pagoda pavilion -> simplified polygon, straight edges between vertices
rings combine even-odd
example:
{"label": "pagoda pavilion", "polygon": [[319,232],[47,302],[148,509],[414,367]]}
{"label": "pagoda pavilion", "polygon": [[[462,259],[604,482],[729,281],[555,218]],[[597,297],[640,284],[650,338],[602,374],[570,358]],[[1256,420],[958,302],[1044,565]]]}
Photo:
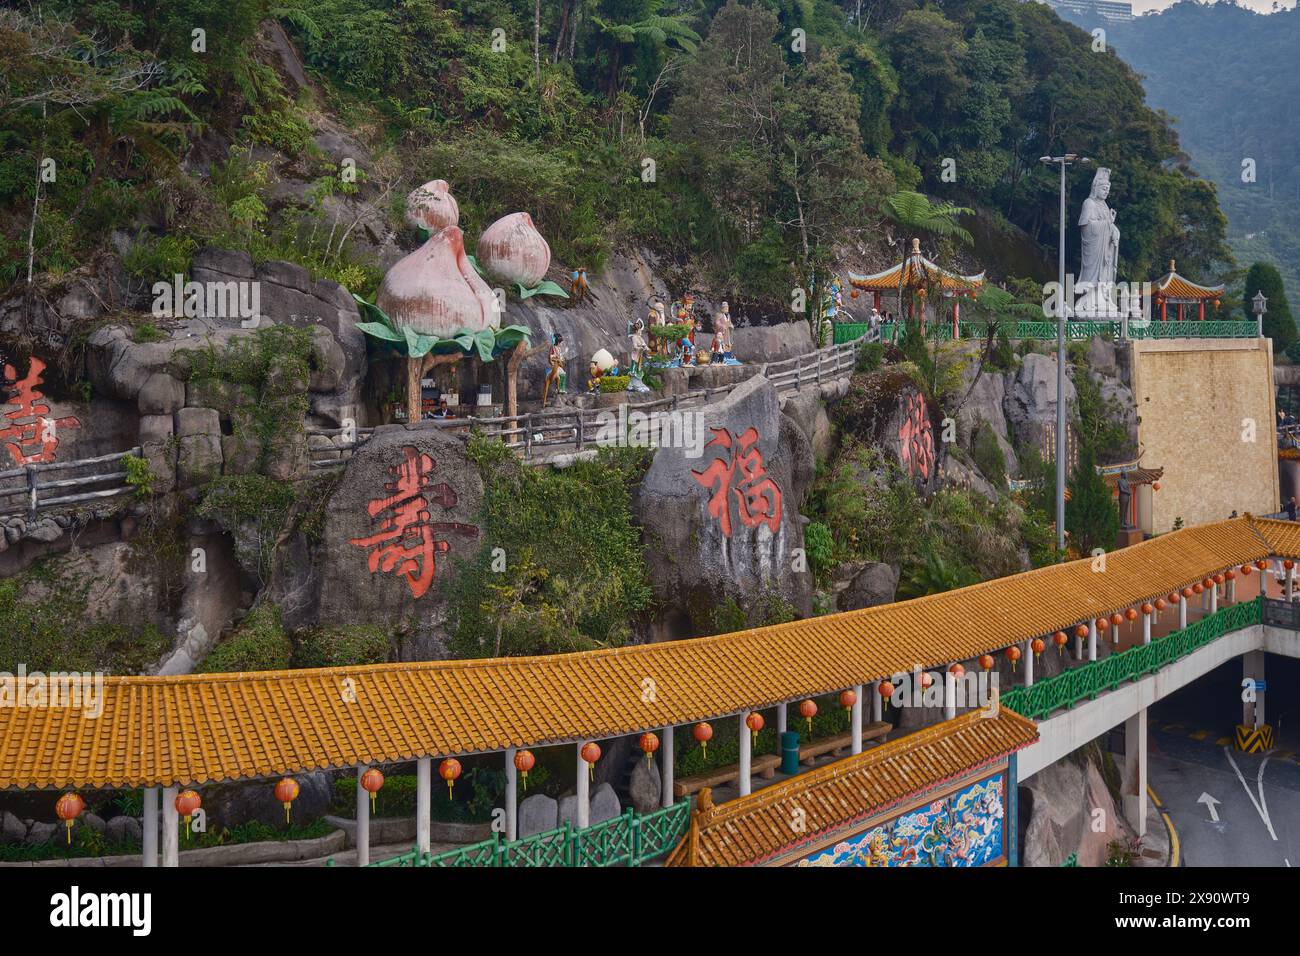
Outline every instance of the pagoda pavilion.
{"label": "pagoda pavilion", "polygon": [[1198,310],[1197,318],[1202,322],[1205,318],[1206,301],[1211,301],[1217,308],[1225,287],[1221,284],[1213,287],[1202,286],[1183,277],[1176,272],[1174,260],[1170,259],[1168,273],[1153,284],[1153,293],[1162,322],[1167,320],[1167,309],[1170,304],[1176,305],[1177,309],[1176,321],[1183,321],[1185,317],[1185,306],[1196,305]]}
{"label": "pagoda pavilion", "polygon": [[860,275],[850,272],[849,281],[854,290],[852,294],[855,298],[861,290],[873,293],[874,307],[880,311],[883,293],[890,292],[896,296],[902,309],[902,292],[905,288],[913,293],[908,303],[907,318],[913,317],[916,299],[921,299],[921,328],[924,335],[925,319],[924,301],[928,287],[937,286],[945,298],[952,298],[951,318],[954,338],[958,337],[960,316],[959,299],[964,296],[974,298],[984,283],[984,273],[965,276],[944,269],[921,254],[919,239],[913,238],[910,253],[906,260],[884,271],[870,275]]}

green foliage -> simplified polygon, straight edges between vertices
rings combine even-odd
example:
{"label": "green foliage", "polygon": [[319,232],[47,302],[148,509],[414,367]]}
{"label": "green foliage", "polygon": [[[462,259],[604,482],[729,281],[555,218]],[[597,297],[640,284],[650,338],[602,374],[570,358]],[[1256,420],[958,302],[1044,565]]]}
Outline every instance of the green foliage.
{"label": "green foliage", "polygon": [[1082,443],[1077,463],[1068,483],[1069,497],[1065,504],[1065,517],[1070,546],[1079,555],[1089,555],[1096,547],[1109,551],[1116,546],[1120,517],[1110,489],[1096,469],[1096,458],[1090,445]]}
{"label": "green foliage", "polygon": [[613,393],[626,391],[630,383],[631,379],[631,375],[604,375],[599,381],[600,393]]}
{"label": "green foliage", "polygon": [[[483,475],[485,490],[480,519],[483,547],[475,561],[461,564],[449,597],[449,629],[453,653],[459,658],[548,653],[623,645],[631,638],[633,619],[650,605],[650,595],[639,532],[632,521],[630,490],[646,463],[641,449],[601,449],[597,459],[561,469],[527,468],[500,442],[475,436],[468,451]],[[493,552],[497,547],[505,551],[505,570],[493,570]],[[539,546],[539,542],[563,542],[563,547]]]}
{"label": "green foliage", "polygon": [[392,654],[388,632],[379,625],[354,625],[318,626],[294,634],[295,646],[292,657],[292,666],[296,668],[329,667],[385,663]]}
{"label": "green foliage", "polygon": [[1079,444],[1092,450],[1095,459],[1107,461],[1122,461],[1130,457],[1134,451],[1128,430],[1123,421],[1124,408],[1117,399],[1104,400],[1099,385],[1085,368],[1077,366],[1080,371],[1073,376],[1077,403],[1076,407],[1079,417]]}
{"label": "green foliage", "polygon": [[1274,266],[1265,262],[1256,262],[1250,268],[1245,278],[1242,299],[1245,309],[1249,311],[1252,307],[1251,302],[1256,293],[1263,292],[1267,302],[1263,323],[1264,334],[1273,340],[1274,354],[1281,354],[1297,342],[1297,328],[1295,320],[1291,313],[1281,276]]}
{"label": "green foliage", "polygon": [[879,342],[869,342],[863,344],[859,351],[854,370],[856,374],[866,374],[877,370],[883,364],[885,351],[884,344]]}
{"label": "green foliage", "polygon": [[139,236],[122,257],[122,264],[129,275],[149,282],[162,281],[171,282],[176,275],[187,276],[197,244],[191,237],[168,234],[159,237]]}
{"label": "green foliage", "polygon": [[971,451],[972,457],[981,474],[997,489],[1003,489],[1006,485],[1005,461],[994,429],[986,422],[982,422],[978,427],[973,437]]}
{"label": "green foliage", "polygon": [[69,557],[48,558],[23,571],[0,580],[0,666],[0,670],[15,673],[20,662],[30,671],[101,671],[117,674],[139,673],[154,663],[170,645],[170,640],[151,623],[138,626],[97,616],[87,604],[92,586],[102,583],[87,576],[86,568]]}
{"label": "green foliage", "polygon": [[834,567],[834,556],[835,548],[832,533],[826,525],[819,521],[812,521],[805,529],[805,549],[809,565],[818,580],[822,580]]}
{"label": "green foliage", "polygon": [[[739,759],[739,717],[732,716],[708,721],[714,735],[705,748],[693,738],[694,724],[679,725],[675,730],[674,751],[674,770],[678,776],[689,776],[737,763]],[[799,733],[801,745],[846,733],[850,728],[850,715],[839,703],[837,693],[812,698],[819,708],[814,716],[810,735],[807,721],[799,715],[793,703],[789,709],[789,730]],[[761,711],[766,726],[758,733],[756,743],[751,739],[752,752],[755,756],[778,753],[780,744],[776,729],[775,710]]]}
{"label": "green foliage", "polygon": [[281,670],[288,669],[293,648],[291,640],[284,630],[280,608],[275,603],[265,602],[254,607],[230,636],[219,643],[196,670],[203,673]]}
{"label": "green foliage", "polygon": [[153,493],[153,487],[156,477],[151,470],[146,459],[132,455],[127,455],[122,460],[125,473],[125,482],[135,488],[135,497],[142,499],[148,499]]}
{"label": "green foliage", "polygon": [[251,543],[260,576],[263,582],[269,581],[274,570],[276,549],[289,528],[291,516],[298,498],[293,484],[262,475],[224,475],[216,478],[209,483],[196,511],[199,516],[212,519],[231,531],[239,530]]}

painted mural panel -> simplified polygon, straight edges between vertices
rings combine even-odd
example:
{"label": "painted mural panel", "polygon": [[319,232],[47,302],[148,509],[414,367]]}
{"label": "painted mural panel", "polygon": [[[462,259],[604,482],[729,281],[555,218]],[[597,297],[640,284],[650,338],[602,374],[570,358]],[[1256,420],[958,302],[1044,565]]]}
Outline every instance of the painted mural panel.
{"label": "painted mural panel", "polygon": [[1005,773],[999,773],[961,787],[952,793],[827,846],[798,861],[795,865],[802,867],[837,867],[860,866],[885,867],[979,867],[1001,862],[1005,853]]}

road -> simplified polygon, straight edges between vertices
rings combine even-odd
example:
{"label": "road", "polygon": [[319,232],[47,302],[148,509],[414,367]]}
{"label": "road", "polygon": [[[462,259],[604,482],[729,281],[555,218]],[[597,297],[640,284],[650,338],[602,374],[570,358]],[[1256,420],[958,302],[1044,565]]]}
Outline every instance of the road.
{"label": "road", "polygon": [[[1148,744],[1148,782],[1171,817],[1181,845],[1181,861],[1183,866],[1300,866],[1300,757],[1295,753],[1300,722],[1286,719],[1292,701],[1300,702],[1300,663],[1268,656],[1268,719],[1283,718],[1276,749],[1269,754],[1250,755],[1237,752],[1231,745],[1232,728],[1241,718],[1240,661],[1225,666],[1152,708]],[[1200,799],[1204,793],[1218,801],[1212,807]]]}

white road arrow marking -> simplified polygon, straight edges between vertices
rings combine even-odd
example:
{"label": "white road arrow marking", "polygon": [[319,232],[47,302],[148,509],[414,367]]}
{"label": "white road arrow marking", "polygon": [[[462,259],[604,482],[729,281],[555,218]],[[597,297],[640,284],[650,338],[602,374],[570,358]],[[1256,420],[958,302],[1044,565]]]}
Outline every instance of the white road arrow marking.
{"label": "white road arrow marking", "polygon": [[1260,816],[1271,838],[1276,842],[1278,838],[1271,823],[1264,797],[1263,786],[1263,775],[1266,766],[1271,757],[1266,757],[1260,764],[1257,776],[1258,800],[1249,787],[1233,757],[1230,749],[1225,747],[1224,752],[1228,761]]}
{"label": "white road arrow marking", "polygon": [[1219,817],[1217,811],[1217,805],[1221,802],[1204,791],[1196,802],[1203,803],[1208,807],[1212,822],[1219,822]]}

